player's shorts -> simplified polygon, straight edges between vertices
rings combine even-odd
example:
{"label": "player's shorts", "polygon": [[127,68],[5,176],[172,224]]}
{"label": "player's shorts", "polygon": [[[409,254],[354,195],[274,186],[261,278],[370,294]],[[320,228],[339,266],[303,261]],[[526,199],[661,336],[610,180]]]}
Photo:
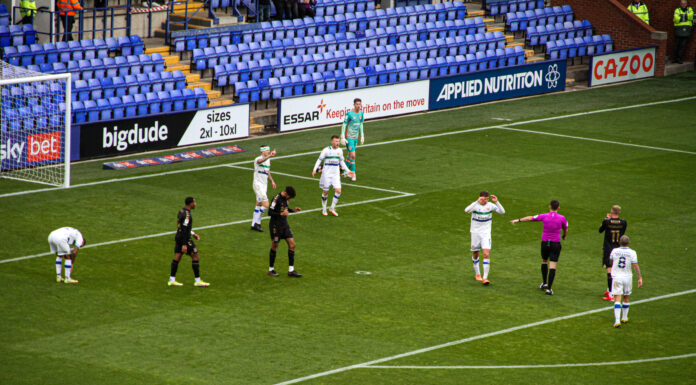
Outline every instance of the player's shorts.
{"label": "player's shorts", "polygon": [[549,260],[553,262],[558,262],[560,256],[561,248],[561,242],[543,241],[541,243],[541,256],[544,261],[548,261]]}
{"label": "player's shorts", "polygon": [[256,200],[257,202],[261,202],[268,201],[267,194],[267,186],[263,186],[255,183],[253,185],[253,189],[256,195]]}
{"label": "player's shorts", "polygon": [[632,276],[621,276],[619,277],[612,277],[613,282],[612,285],[612,295],[620,295],[624,296],[626,295],[630,295],[632,291]]}
{"label": "player's shorts", "polygon": [[491,235],[488,233],[475,233],[471,232],[471,251],[479,251],[482,249],[486,249],[491,250]]}
{"label": "player's shorts", "polygon": [[613,249],[611,249],[603,248],[603,266],[606,267],[612,267],[612,262],[610,258],[610,255]]}
{"label": "player's shorts", "polygon": [[289,226],[290,225],[280,225],[273,223],[269,223],[269,231],[272,242],[278,242],[283,239],[295,238]]}
{"label": "player's shorts", "polygon": [[187,250],[185,254],[191,255],[199,253],[198,252],[197,247],[192,239],[189,239],[187,242],[181,243],[177,241],[174,250],[175,253],[182,253],[182,246],[185,245],[187,246]]}
{"label": "player's shorts", "polygon": [[352,152],[356,151],[357,146],[358,142],[358,139],[354,139],[348,138],[346,140],[347,144],[346,145],[346,149],[348,152]]}
{"label": "player's shorts", "polygon": [[71,248],[66,239],[61,239],[57,236],[54,236],[52,232],[48,238],[48,242],[50,247],[51,253],[59,255],[67,255],[71,254]]}
{"label": "player's shorts", "polygon": [[328,175],[325,167],[324,172],[323,172],[319,182],[319,186],[322,190],[327,191],[333,186],[334,189],[341,189],[341,184],[340,175]]}

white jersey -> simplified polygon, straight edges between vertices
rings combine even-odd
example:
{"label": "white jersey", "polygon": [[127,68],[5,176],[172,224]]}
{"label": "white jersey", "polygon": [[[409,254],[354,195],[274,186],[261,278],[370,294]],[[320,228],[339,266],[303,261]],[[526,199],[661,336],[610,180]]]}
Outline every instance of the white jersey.
{"label": "white jersey", "polygon": [[71,249],[73,246],[80,248],[84,241],[82,234],[77,229],[70,227],[64,227],[53,231],[49,235],[48,240],[51,252],[60,255],[67,255],[71,253]]}
{"label": "white jersey", "polygon": [[346,172],[348,167],[346,167],[342,149],[338,148],[334,149],[330,145],[321,151],[313,170],[318,170],[323,160],[324,166],[322,173],[322,178],[326,177],[329,178],[340,178],[340,172],[342,168]]}
{"label": "white jersey", "polygon": [[270,158],[267,159],[259,164],[259,160],[263,159],[263,156],[258,156],[254,161],[254,177],[253,184],[262,187],[264,190],[267,186],[268,178],[270,171]]}
{"label": "white jersey", "polygon": [[465,208],[465,212],[471,214],[471,222],[470,231],[471,233],[490,234],[491,230],[492,214],[494,211],[500,214],[505,214],[505,211],[500,202],[493,203],[489,202],[482,206],[477,200]]}
{"label": "white jersey", "polygon": [[612,278],[621,278],[625,277],[632,278],[632,264],[637,264],[638,262],[636,252],[628,247],[620,247],[612,250],[609,258],[613,260],[612,267],[612,273],[611,271]]}

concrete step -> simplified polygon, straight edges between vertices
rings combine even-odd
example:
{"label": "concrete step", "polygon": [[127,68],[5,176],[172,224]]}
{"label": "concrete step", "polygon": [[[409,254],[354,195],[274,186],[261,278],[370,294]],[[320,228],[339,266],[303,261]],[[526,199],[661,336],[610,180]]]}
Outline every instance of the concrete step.
{"label": "concrete step", "polygon": [[177,70],[182,71],[185,75],[191,73],[190,69],[190,65],[180,64],[173,64],[175,65],[170,65],[166,66],[166,70],[169,71],[173,71]]}
{"label": "concrete step", "polygon": [[515,36],[513,35],[505,35],[505,40],[506,44],[507,44],[515,42]]}
{"label": "concrete step", "polygon": [[489,25],[496,24],[496,20],[493,18],[484,18],[483,20],[486,25]]}
{"label": "concrete step", "polygon": [[491,26],[487,26],[486,31],[489,32],[504,32],[504,27],[500,26],[493,27]]}
{"label": "concrete step", "polygon": [[167,66],[179,64],[180,60],[178,56],[174,55],[166,55],[168,56],[163,56],[163,58],[165,61],[165,63]]}
{"label": "concrete step", "polygon": [[536,54],[534,50],[531,50],[527,49],[529,50],[525,50],[525,57],[532,57],[536,55]]}
{"label": "concrete step", "polygon": [[208,106],[212,107],[216,107],[232,105],[236,102],[232,99],[228,98],[221,98],[210,101],[209,100]]}
{"label": "concrete step", "polygon": [[209,91],[212,89],[212,85],[211,83],[203,82],[193,82],[187,84],[187,88],[193,89],[194,88],[202,88],[207,91]]}
{"label": "concrete step", "polygon": [[160,53],[164,56],[169,55],[170,51],[170,47],[164,46],[157,46],[159,47],[154,47],[145,49],[144,52],[146,54]]}
{"label": "concrete step", "polygon": [[476,11],[468,11],[467,13],[467,17],[483,17],[486,15],[485,12],[486,11],[480,10]]}
{"label": "concrete step", "polygon": [[201,81],[201,77],[200,74],[196,73],[190,73],[186,75],[186,82],[188,83],[199,82]]}
{"label": "concrete step", "polygon": [[[172,31],[185,30],[184,26],[180,24],[171,24],[170,26],[170,30]],[[198,25],[189,23],[188,28],[189,29],[202,29],[209,28],[209,26]],[[165,29],[166,29],[166,22],[163,22],[161,26],[162,30],[158,30],[161,31]]]}
{"label": "concrete step", "polygon": [[194,11],[200,8],[204,5],[202,2],[190,1],[186,3],[179,3],[174,5],[174,10],[177,11],[182,11],[188,8],[189,12]]}
{"label": "concrete step", "polygon": [[[200,10],[196,15],[192,17],[190,12],[188,16],[189,18],[189,27],[195,26],[213,27],[213,20],[209,18],[203,16]],[[185,13],[174,13],[170,15],[171,21],[176,22],[182,22],[187,19]]]}
{"label": "concrete step", "polygon": [[[220,99],[222,95],[221,91],[217,90],[212,90],[212,84],[208,83],[200,82],[197,83],[200,84],[205,84],[210,85],[211,89],[206,90],[207,96],[209,101],[214,100],[216,100]],[[204,89],[206,89],[204,87],[200,87]]]}
{"label": "concrete step", "polygon": [[566,87],[572,87],[576,85],[576,80],[573,78],[566,78]]}
{"label": "concrete step", "polygon": [[249,130],[250,134],[258,133],[262,133],[264,130],[265,126],[260,124],[250,124]]}
{"label": "concrete step", "polygon": [[526,58],[526,63],[532,63],[541,62],[545,60],[545,58],[536,56],[534,57],[530,57]]}

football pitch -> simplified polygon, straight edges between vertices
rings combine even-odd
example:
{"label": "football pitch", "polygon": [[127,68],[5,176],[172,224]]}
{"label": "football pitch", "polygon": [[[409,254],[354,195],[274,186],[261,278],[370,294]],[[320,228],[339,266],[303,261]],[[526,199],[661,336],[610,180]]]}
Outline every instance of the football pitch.
{"label": "football pitch", "polygon": [[[696,379],[696,200],[696,77],[694,73],[621,85],[376,121],[365,123],[366,144],[357,150],[357,183],[344,179],[338,217],[321,217],[321,191],[310,173],[319,152],[339,130],[332,127],[238,141],[245,153],[133,170],[101,170],[102,160],[73,164],[73,189],[60,189],[0,179],[0,214],[5,230],[0,249],[0,315],[0,384],[574,384],[625,383],[648,384],[692,384]],[[296,239],[296,269],[304,275],[300,280],[287,277],[287,246],[281,242],[275,266],[281,277],[266,275],[270,242],[265,217],[263,234],[248,230],[254,205],[251,168],[261,143],[279,151],[270,168],[279,189],[269,189],[269,197],[291,184],[298,194],[291,204],[304,210],[288,218]],[[601,222],[613,204],[621,205],[644,278],[644,287],[634,285],[628,324],[614,330],[612,304],[601,299],[607,280],[602,264]],[[538,290],[540,223],[508,224],[511,219],[546,212],[550,199],[558,199],[569,224],[551,297]],[[468,217],[463,210],[484,188],[497,196],[508,213],[493,216],[490,287],[473,280]],[[187,195],[197,198],[193,227],[200,236],[201,276],[211,287],[194,287],[189,257],[183,256],[177,277],[184,287],[167,287],[177,213]],[[79,252],[73,274],[79,285],[57,284],[46,238],[52,229],[72,225],[83,232],[88,245]]]}

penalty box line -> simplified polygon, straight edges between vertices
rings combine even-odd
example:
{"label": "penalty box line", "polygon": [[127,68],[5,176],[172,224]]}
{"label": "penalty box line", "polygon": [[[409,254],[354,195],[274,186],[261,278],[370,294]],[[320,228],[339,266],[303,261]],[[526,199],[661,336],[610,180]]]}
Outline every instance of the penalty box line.
{"label": "penalty box line", "polygon": [[[524,329],[579,317],[613,309],[613,307],[604,307],[596,309],[525,324],[475,336],[465,338],[408,352],[361,363],[326,371],[282,382],[275,385],[288,385],[343,372],[354,369],[367,368],[371,366],[385,362],[416,355],[485,338],[501,335]],[[696,293],[696,289],[682,291],[635,301],[631,301],[632,305],[650,302],[685,295]]]}

